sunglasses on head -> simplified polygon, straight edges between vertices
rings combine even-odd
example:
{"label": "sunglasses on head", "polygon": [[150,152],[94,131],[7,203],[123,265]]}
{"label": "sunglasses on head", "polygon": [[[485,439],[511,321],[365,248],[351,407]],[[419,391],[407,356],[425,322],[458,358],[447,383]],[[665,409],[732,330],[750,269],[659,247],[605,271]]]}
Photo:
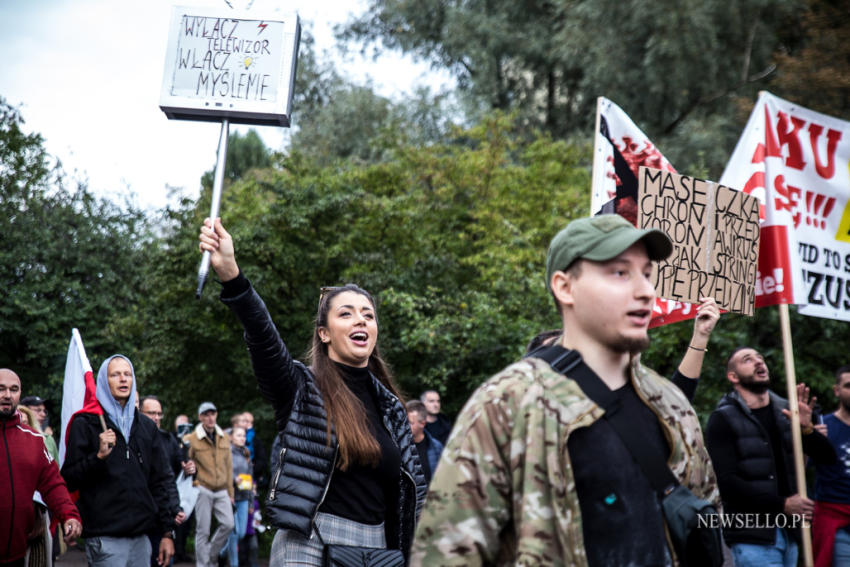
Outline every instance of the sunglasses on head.
{"label": "sunglasses on head", "polygon": [[319,304],[321,305],[322,301],[327,294],[337,290],[341,289],[341,286],[324,286],[320,288]]}

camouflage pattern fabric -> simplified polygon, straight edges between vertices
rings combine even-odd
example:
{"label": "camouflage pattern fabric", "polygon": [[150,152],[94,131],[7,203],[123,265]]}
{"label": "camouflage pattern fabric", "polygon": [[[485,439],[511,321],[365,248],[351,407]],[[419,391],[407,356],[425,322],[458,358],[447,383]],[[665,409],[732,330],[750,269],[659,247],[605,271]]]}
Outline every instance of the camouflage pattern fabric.
{"label": "camouflage pattern fabric", "polygon": [[[580,510],[567,445],[571,431],[590,425],[604,415],[604,411],[587,397],[575,383],[552,370],[544,360],[529,357],[506,368],[479,387],[459,415],[434,476],[417,530],[410,565],[430,567],[456,565],[586,566]],[[715,475],[707,452],[697,416],[682,392],[666,379],[641,366],[636,356],[631,364],[631,379],[638,394],[661,419],[662,428],[672,448],[669,466],[676,477],[699,497],[711,501],[719,508],[720,502]]]}

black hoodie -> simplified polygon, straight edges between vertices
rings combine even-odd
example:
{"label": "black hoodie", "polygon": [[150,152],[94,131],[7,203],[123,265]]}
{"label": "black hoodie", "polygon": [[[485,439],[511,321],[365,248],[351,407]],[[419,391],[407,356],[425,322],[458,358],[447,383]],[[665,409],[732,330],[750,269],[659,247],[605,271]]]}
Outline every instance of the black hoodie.
{"label": "black hoodie", "polygon": [[78,414],[70,424],[67,440],[66,457],[61,472],[71,491],[79,490],[80,498],[77,504],[82,517],[83,537],[109,536],[114,537],[132,537],[156,532],[165,533],[173,529],[174,523],[169,504],[170,487],[175,481],[156,425],[148,418],[135,412],[128,445],[118,427],[105,415],[107,427],[116,431],[116,445],[106,459],[98,459],[99,434],[103,432],[99,417],[93,414]]}

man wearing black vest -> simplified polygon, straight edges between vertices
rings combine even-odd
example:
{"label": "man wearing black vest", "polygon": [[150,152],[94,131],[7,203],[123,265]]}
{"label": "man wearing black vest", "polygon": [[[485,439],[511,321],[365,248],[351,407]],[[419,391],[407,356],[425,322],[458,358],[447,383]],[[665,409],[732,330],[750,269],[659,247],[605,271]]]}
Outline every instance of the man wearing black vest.
{"label": "man wearing black vest", "polygon": [[[727,378],[735,389],[723,397],[709,419],[706,429],[706,442],[717,476],[726,520],[724,536],[732,551],[736,566],[796,565],[798,552],[797,543],[803,520],[810,521],[814,505],[813,501],[797,493],[788,401],[769,390],[770,378],[767,366],[761,354],[751,347],[739,347],[732,352],[727,361]],[[835,454],[827,438],[813,429],[812,410],[815,399],[809,397],[809,389],[800,383],[797,390],[804,452],[817,463],[834,462]]]}

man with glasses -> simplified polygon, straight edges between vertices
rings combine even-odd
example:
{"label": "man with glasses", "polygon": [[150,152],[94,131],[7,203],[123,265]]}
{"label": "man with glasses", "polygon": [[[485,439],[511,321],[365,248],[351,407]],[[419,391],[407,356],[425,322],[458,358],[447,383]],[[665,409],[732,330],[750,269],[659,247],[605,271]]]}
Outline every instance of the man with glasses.
{"label": "man with glasses", "polygon": [[[164,452],[165,464],[171,469],[175,479],[183,468],[183,464],[186,459],[181,446],[171,434],[161,428],[161,421],[163,416],[162,405],[156,396],[148,395],[140,399],[140,412],[152,420],[157,427],[157,432],[160,437]],[[171,514],[174,518],[177,527],[185,520],[186,516],[180,506],[180,500],[175,483],[171,483],[168,491]],[[156,531],[148,534],[152,549],[151,566],[156,567],[159,545],[162,534]]]}

